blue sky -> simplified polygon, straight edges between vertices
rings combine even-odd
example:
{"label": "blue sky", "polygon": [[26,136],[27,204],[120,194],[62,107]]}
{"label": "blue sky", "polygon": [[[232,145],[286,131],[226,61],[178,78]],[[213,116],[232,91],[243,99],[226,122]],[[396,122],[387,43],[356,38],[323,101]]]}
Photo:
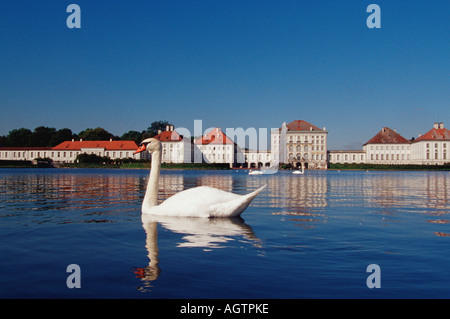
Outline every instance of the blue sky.
{"label": "blue sky", "polygon": [[[384,126],[395,129],[407,139],[428,131],[435,121],[443,121],[450,127],[450,42],[449,1],[351,0],[330,1],[204,0],[128,0],[70,0],[2,0],[0,7],[0,135],[6,135],[12,129],[23,127],[31,129],[43,125],[59,129],[67,127],[76,133],[87,128],[102,127],[117,135],[132,130],[142,131],[155,120],[168,120],[176,126],[193,130],[194,119],[202,119],[204,129],[215,126],[226,128],[275,128],[286,122],[302,119],[329,130],[328,149],[358,149]],[[67,5],[77,3],[81,9],[81,29],[70,29],[66,27]],[[381,29],[368,29],[366,7],[373,2],[381,7]]]}

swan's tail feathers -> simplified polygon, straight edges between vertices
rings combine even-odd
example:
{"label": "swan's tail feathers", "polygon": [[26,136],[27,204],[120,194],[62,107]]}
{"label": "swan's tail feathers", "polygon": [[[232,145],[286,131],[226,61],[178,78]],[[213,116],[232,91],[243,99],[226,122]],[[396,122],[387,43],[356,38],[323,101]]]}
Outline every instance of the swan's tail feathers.
{"label": "swan's tail feathers", "polygon": [[244,195],[239,198],[232,201],[227,202],[213,205],[210,206],[210,217],[235,217],[240,216],[241,213],[249,206],[251,202],[267,185],[265,185],[254,192]]}
{"label": "swan's tail feathers", "polygon": [[250,201],[254,199],[267,185],[267,184],[263,186],[257,190],[244,196],[245,197],[250,199]]}

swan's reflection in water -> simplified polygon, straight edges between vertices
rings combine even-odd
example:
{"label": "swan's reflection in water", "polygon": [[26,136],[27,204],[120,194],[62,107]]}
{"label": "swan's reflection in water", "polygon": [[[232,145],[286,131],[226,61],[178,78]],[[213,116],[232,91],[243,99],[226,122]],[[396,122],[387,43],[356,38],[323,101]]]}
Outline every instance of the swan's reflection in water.
{"label": "swan's reflection in water", "polygon": [[256,236],[250,226],[245,223],[243,219],[239,217],[233,218],[215,218],[211,219],[203,218],[181,217],[143,215],[142,218],[143,227],[146,233],[146,242],[145,246],[148,252],[149,261],[149,265],[143,268],[135,268],[135,275],[142,280],[144,287],[138,289],[144,292],[151,286],[151,282],[157,280],[161,272],[159,265],[159,250],[157,240],[158,235],[157,230],[158,224],[167,229],[175,233],[184,235],[181,242],[177,243],[177,247],[181,248],[192,247],[202,248],[205,250],[210,250],[224,247],[224,243],[235,240],[239,237],[255,247],[261,247],[260,241]]}

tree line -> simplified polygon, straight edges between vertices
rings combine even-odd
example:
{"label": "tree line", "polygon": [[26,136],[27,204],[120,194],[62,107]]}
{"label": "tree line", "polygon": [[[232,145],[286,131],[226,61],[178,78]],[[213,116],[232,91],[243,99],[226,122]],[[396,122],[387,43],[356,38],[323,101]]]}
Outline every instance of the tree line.
{"label": "tree line", "polygon": [[13,129],[5,136],[0,136],[0,147],[53,147],[65,141],[69,141],[73,139],[77,140],[81,139],[86,140],[132,140],[139,144],[143,139],[157,135],[159,130],[165,130],[167,125],[172,125],[167,121],[154,121],[147,129],[140,132],[138,131],[131,130],[121,135],[120,137],[115,135],[100,127],[94,128],[88,128],[76,134],[72,132],[72,130],[67,128],[59,129],[43,126],[36,127],[33,131],[26,128]]}

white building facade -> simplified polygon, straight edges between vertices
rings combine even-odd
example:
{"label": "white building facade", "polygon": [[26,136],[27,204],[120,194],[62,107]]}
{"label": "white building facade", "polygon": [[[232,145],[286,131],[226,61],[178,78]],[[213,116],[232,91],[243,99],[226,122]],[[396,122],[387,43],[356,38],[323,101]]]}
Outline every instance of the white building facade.
{"label": "white building facade", "polygon": [[450,162],[449,152],[450,148],[450,130],[446,129],[443,122],[439,123],[435,123],[431,130],[414,140],[411,146],[411,161],[413,164],[430,165],[442,165]]}
{"label": "white building facade", "polygon": [[[174,130],[174,125],[167,125],[165,131],[159,130],[157,135],[153,138],[160,140],[162,146],[162,150],[161,159],[162,163],[192,163],[192,144],[190,138],[184,137]],[[146,151],[144,155],[146,159],[150,159],[150,154]]]}
{"label": "white building facade", "polygon": [[139,154],[134,154],[134,152],[137,148],[137,144],[133,141],[115,141],[111,140],[107,141],[93,141],[73,140],[63,142],[56,146],[51,148],[27,147],[13,148],[15,147],[4,147],[0,148],[0,160],[23,160],[32,161],[41,158],[48,158],[55,162],[68,163],[74,163],[78,154],[94,154],[101,157],[107,156],[113,160],[120,160],[128,158],[138,159],[140,158]]}
{"label": "white building facade", "polygon": [[359,164],[366,163],[366,152],[362,150],[333,150],[328,152],[328,162],[334,164]]}
{"label": "white building facade", "polygon": [[51,147],[0,147],[0,160],[11,160],[18,161],[16,160],[30,161],[34,160],[38,158],[51,158],[53,153]]}
{"label": "white building facade", "polygon": [[383,127],[380,132],[363,145],[363,149],[366,153],[366,163],[371,164],[404,164],[410,162],[411,142],[395,131],[387,127]]}
{"label": "white building facade", "polygon": [[194,162],[199,163],[203,162],[208,163],[227,163],[231,167],[235,166],[238,162],[242,162],[243,156],[239,147],[219,128],[214,128],[210,131],[194,141]]}
{"label": "white building facade", "polygon": [[329,164],[348,164],[357,163],[398,165],[402,164],[429,165],[442,165],[450,163],[450,157],[449,153],[450,145],[450,130],[446,129],[443,122],[439,123],[434,123],[433,128],[425,134],[420,134],[417,139],[408,140],[392,129],[385,127],[367,142],[363,146],[363,151],[329,151]]}
{"label": "white building facade", "polygon": [[282,128],[271,132],[272,162],[272,166],[277,166],[278,163],[283,164],[283,162],[288,163],[298,168],[302,167],[306,169],[327,169],[327,138],[328,132],[325,127],[321,129],[314,125],[302,120],[296,120],[286,125],[285,138]]}
{"label": "white building facade", "polygon": [[245,163],[242,167],[251,168],[267,168],[271,167],[272,159],[271,155],[271,151],[255,150],[245,150],[244,153],[245,159]]}

